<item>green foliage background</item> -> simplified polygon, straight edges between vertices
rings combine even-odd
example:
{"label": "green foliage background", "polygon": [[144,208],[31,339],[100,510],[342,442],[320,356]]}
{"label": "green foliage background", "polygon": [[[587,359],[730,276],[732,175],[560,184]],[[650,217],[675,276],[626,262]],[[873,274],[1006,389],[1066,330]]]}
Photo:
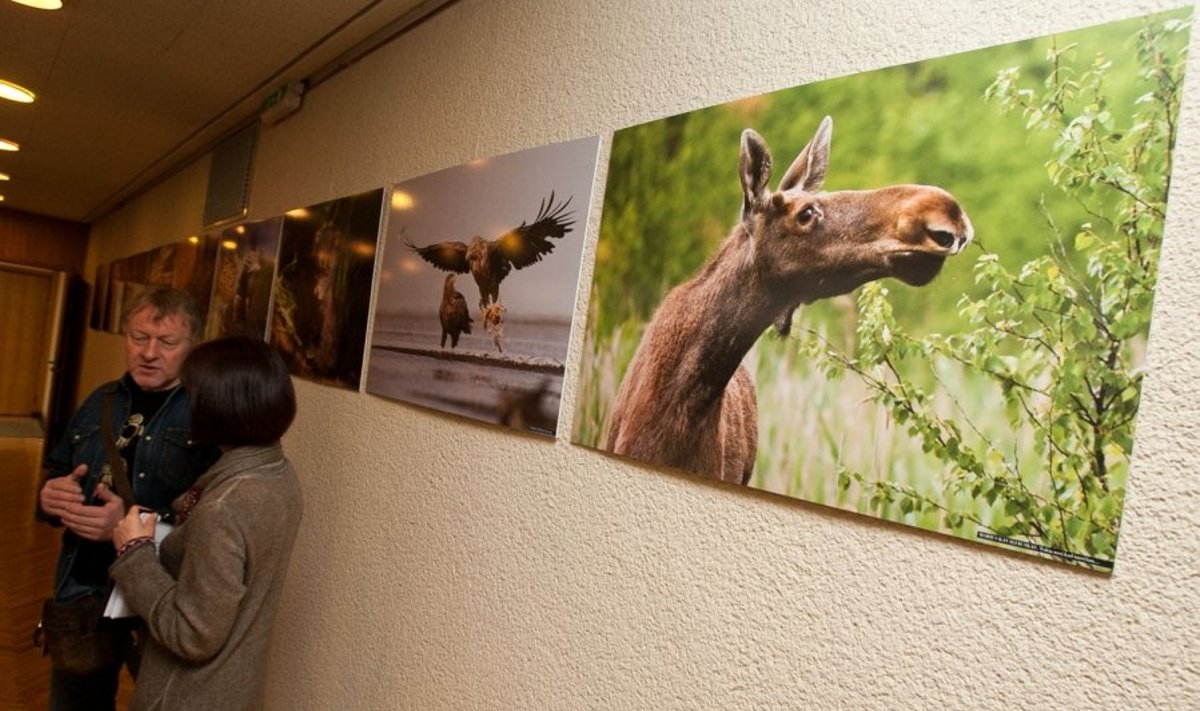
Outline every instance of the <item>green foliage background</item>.
{"label": "green foliage background", "polygon": [[[961,461],[899,420],[894,402],[884,402],[871,378],[839,379],[856,348],[878,346],[879,328],[890,328],[914,342],[975,332],[980,320],[968,305],[992,299],[997,281],[980,275],[980,266],[1015,274],[1036,260],[1050,258],[1063,238],[1089,233],[1096,220],[1096,185],[1065,185],[1062,129],[1020,104],[1050,89],[1102,65],[1104,115],[1111,124],[1132,122],[1152,91],[1140,63],[1152,49],[1179,63],[1187,41],[1186,24],[1151,41],[1137,35],[1147,27],[1187,16],[1183,10],[820,82],[745,99],[620,130],[614,138],[590,304],[574,440],[589,447],[602,445],[606,415],[644,327],[667,290],[690,277],[713,253],[736,221],[741,200],[737,171],[739,135],[748,126],[758,131],[773,149],[776,181],[826,114],[835,120],[830,167],[824,190],[868,189],[901,182],[944,186],[963,204],[976,229],[976,241],[965,255],[950,260],[934,283],[918,290],[892,281],[867,288],[865,304],[846,296],[805,307],[796,316],[801,346],[767,333],[747,359],[759,387],[760,443],[753,486],[965,537],[984,531],[1018,535],[1006,522],[1007,493],[961,486]],[[1028,486],[1039,486],[1039,436],[1032,425],[1006,415],[1004,388],[956,359],[917,349],[916,364],[901,365],[888,377],[919,389],[939,421],[973,431],[990,456],[1016,460]],[[1086,547],[1086,554],[1112,561],[1124,487],[1124,468],[1107,485],[1111,538]],[[1063,121],[1099,113],[1084,99],[1050,95]],[[1134,369],[1139,368],[1145,327],[1121,341]],[[1063,270],[1089,271],[1085,249],[1059,254]],[[988,342],[997,357],[1013,355],[1021,346],[997,337]],[[1061,536],[1023,539],[1065,550],[1077,549]],[[1141,163],[1132,170],[1155,171],[1165,200],[1164,163]],[[1149,294],[1139,303],[1148,326]],[[1142,228],[1161,230],[1161,220]]]}

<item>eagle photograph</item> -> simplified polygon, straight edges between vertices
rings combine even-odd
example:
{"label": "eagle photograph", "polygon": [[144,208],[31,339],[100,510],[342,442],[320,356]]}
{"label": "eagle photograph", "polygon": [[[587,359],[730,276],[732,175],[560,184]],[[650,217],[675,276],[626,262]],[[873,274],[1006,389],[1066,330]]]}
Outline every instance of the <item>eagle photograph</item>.
{"label": "eagle photograph", "polygon": [[[366,390],[375,394],[475,419],[549,436],[556,435],[559,403],[599,145],[597,136],[470,162],[393,185],[380,274]],[[511,412],[519,401],[524,412],[518,417]]]}
{"label": "eagle photograph", "polygon": [[469,243],[458,241],[447,241],[419,247],[407,239],[405,244],[432,265],[445,271],[457,273],[470,273],[479,289],[479,306],[482,312],[489,304],[499,302],[499,286],[511,270],[524,268],[540,261],[544,255],[551,253],[556,245],[551,239],[559,240],[574,228],[574,220],[570,219],[569,200],[555,204],[552,192],[550,197],[542,204],[537,216],[530,224],[524,222],[493,239],[486,239],[478,235],[472,237]]}

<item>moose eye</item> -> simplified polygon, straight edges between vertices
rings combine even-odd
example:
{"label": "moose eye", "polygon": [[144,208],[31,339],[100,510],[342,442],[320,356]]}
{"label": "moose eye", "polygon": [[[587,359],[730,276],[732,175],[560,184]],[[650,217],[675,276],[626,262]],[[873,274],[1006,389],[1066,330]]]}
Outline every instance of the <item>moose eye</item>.
{"label": "moose eye", "polygon": [[802,226],[808,226],[817,218],[818,213],[815,207],[810,205],[805,207],[798,212],[796,216],[797,223]]}
{"label": "moose eye", "polygon": [[943,248],[949,249],[955,244],[956,238],[953,234],[947,231],[939,230],[930,230],[929,234],[932,240],[938,245]]}

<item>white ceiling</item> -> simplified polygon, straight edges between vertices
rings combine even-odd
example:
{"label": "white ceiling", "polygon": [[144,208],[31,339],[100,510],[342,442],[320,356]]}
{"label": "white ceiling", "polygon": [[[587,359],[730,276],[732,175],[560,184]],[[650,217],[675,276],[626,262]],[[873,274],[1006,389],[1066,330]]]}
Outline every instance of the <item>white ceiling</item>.
{"label": "white ceiling", "polygon": [[82,222],[98,219],[147,186],[210,150],[215,143],[258,113],[264,98],[290,80],[321,78],[366,47],[375,46],[447,4],[448,0],[65,0],[63,10],[40,11],[7,0],[0,0],[0,77],[31,89],[38,97],[32,105],[0,100],[0,137],[18,142],[20,152],[0,152],[0,172],[10,174],[11,181],[0,181],[1,207]]}

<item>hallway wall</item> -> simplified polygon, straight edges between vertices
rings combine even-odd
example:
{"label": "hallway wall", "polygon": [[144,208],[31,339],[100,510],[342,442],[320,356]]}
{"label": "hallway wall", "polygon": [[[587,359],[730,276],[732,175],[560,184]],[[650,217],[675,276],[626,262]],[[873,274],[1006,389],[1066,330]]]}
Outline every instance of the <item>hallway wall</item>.
{"label": "hallway wall", "polygon": [[[637,466],[559,441],[548,442],[358,393],[297,381],[300,415],[284,444],[302,476],[307,504],[270,663],[270,709],[442,709],[1079,708],[1200,708],[1200,541],[1200,438],[1200,368],[1193,334],[1200,332],[1200,260],[1192,238],[1200,199],[1200,72],[1193,59],[1184,105],[1137,445],[1115,573],[1107,577],[777,497]],[[299,113],[261,134],[251,197],[252,219],[385,185],[470,160],[590,135],[602,135],[602,167],[614,129],[764,91],[1105,22],[1174,6],[1156,1],[880,2],[608,2],[604,0],[463,0],[310,92]],[[88,267],[198,232],[207,168],[202,160],[95,226]],[[119,337],[89,331],[84,391],[121,368]],[[587,230],[583,284],[588,286],[604,182],[602,169]],[[569,433],[580,346],[576,334],[567,368],[562,433]]]}

